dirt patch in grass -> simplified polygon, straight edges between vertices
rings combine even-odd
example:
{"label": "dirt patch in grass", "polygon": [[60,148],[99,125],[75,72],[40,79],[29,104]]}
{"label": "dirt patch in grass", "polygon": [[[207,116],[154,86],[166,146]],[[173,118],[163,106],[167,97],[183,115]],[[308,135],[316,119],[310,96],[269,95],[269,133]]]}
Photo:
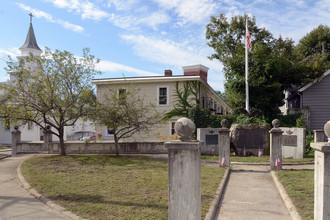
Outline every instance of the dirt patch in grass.
{"label": "dirt patch in grass", "polygon": [[[90,219],[167,219],[168,201],[168,175],[166,162],[153,160],[152,158],[140,156],[122,156],[118,158],[110,155],[70,155],[65,157],[57,156],[40,156],[34,157],[28,160],[23,164],[22,169],[23,174],[32,187],[56,202],[82,217]],[[218,186],[225,171],[217,167],[202,167],[202,215],[205,216]]]}
{"label": "dirt patch in grass", "polygon": [[314,170],[283,170],[276,173],[286,190],[303,219],[313,220],[314,211]]}

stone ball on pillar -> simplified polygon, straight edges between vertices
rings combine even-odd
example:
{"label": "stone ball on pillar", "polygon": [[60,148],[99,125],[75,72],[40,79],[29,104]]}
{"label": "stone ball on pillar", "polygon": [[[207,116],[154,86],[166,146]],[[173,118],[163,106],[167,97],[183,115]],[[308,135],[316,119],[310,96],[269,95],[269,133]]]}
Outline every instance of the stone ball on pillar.
{"label": "stone ball on pillar", "polygon": [[20,126],[15,125],[17,126],[14,126],[14,130],[18,131],[19,127]]}
{"label": "stone ball on pillar", "polygon": [[328,121],[324,126],[324,132],[328,138],[328,142],[330,142],[330,121]]}
{"label": "stone ball on pillar", "polygon": [[222,128],[227,128],[228,124],[228,120],[227,119],[223,119],[222,121],[221,119],[221,124]]}
{"label": "stone ball on pillar", "polygon": [[279,128],[280,124],[280,121],[278,119],[274,119],[272,122],[273,127],[275,128]]}
{"label": "stone ball on pillar", "polygon": [[185,117],[178,119],[175,123],[174,127],[175,131],[178,135],[180,140],[183,141],[190,141],[191,139],[191,137],[195,130],[195,126],[194,122],[187,118],[183,118]]}
{"label": "stone ball on pillar", "polygon": [[50,130],[51,128],[50,124],[49,126],[48,124],[46,127],[47,130]]}

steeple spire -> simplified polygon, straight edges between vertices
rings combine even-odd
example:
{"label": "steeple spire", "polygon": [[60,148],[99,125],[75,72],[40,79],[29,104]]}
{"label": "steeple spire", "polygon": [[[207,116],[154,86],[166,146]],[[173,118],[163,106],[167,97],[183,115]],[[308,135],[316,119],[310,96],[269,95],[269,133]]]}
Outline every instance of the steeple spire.
{"label": "steeple spire", "polygon": [[[33,17],[32,13],[29,14],[30,18],[30,24],[28,32],[26,38],[25,43],[19,48],[21,51],[23,56],[28,54],[31,53],[35,55],[39,55],[43,52],[42,51],[39,47],[36,41],[36,39],[33,28],[32,23],[32,17]],[[25,53],[26,52],[28,53]]]}
{"label": "steeple spire", "polygon": [[29,14],[30,18],[30,23],[32,26],[32,17],[33,17],[32,13]]}

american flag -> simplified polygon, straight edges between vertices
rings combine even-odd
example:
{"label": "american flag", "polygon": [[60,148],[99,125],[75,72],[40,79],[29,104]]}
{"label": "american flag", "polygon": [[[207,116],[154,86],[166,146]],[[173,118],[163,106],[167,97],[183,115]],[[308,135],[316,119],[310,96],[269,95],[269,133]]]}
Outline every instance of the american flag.
{"label": "american flag", "polygon": [[225,166],[224,165],[226,161],[225,155],[224,153],[221,161],[221,166]]}
{"label": "american flag", "polygon": [[250,34],[248,29],[246,29],[246,36],[247,44],[247,48],[249,51],[252,46],[252,43]]}
{"label": "american flag", "polygon": [[277,159],[275,161],[275,166],[278,167],[281,165],[281,161],[279,157],[277,157]]}
{"label": "american flag", "polygon": [[262,157],[263,153],[261,149],[259,147],[258,156],[258,157]]}

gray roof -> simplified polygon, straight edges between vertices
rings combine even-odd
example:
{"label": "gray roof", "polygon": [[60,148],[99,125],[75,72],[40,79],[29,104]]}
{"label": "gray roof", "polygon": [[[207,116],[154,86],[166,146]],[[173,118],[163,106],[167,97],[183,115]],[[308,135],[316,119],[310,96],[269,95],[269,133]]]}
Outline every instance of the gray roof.
{"label": "gray roof", "polygon": [[322,76],[320,78],[316,79],[312,82],[306,85],[298,90],[299,92],[303,92],[304,91],[313,85],[321,80],[325,77],[330,74],[330,68],[329,70],[322,74]]}
{"label": "gray roof", "polygon": [[36,41],[36,39],[33,28],[32,23],[30,23],[30,25],[27,35],[26,40],[24,44],[18,49],[25,49],[29,48],[34,49],[41,51],[42,51],[39,47]]}

